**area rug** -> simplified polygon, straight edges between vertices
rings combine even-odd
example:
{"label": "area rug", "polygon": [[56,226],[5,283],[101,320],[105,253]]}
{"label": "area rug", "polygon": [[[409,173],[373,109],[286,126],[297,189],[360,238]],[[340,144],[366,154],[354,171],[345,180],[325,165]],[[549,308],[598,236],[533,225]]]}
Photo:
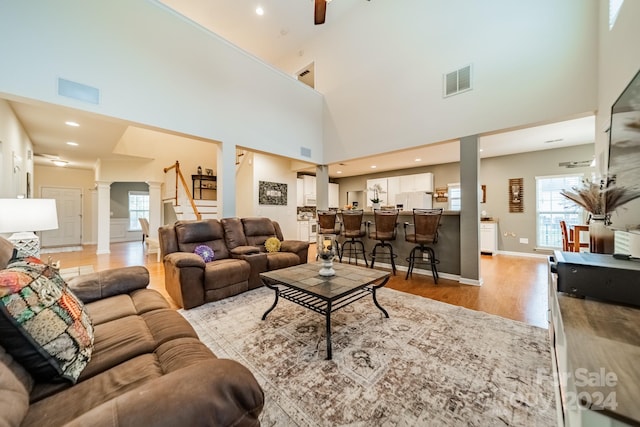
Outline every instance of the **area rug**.
{"label": "area rug", "polygon": [[552,384],[550,347],[546,330],[499,317],[384,288],[378,292],[378,301],[391,315],[386,319],[369,298],[364,298],[332,314],[333,360],[327,361],[324,317],[283,299],[263,322],[260,317],[273,304],[274,292],[266,288],[259,288],[231,298],[180,312],[193,326],[202,340],[218,357],[235,359],[249,368],[264,389],[266,400],[260,423],[268,426],[555,426],[555,397]]}

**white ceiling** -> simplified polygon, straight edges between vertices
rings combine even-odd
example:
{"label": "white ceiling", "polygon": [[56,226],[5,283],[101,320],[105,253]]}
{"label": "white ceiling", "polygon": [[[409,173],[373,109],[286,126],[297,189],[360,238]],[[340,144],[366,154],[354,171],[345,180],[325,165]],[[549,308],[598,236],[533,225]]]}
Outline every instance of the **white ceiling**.
{"label": "white ceiling", "polygon": [[[375,7],[375,1],[355,0],[334,0],[327,7],[326,24],[318,26],[313,25],[313,0],[158,0],[161,2],[220,35],[246,51],[272,64],[284,56],[297,52],[307,39],[321,35],[325,31],[330,31],[332,22],[348,18],[350,13],[357,13],[358,7]],[[68,161],[71,167],[93,168],[97,158],[118,158],[111,151],[130,124],[67,108],[37,104],[29,104],[14,100],[11,105],[33,143],[35,154],[48,155],[34,157],[37,164],[51,164],[52,156]],[[481,157],[489,157],[591,143],[595,141],[595,118],[591,116],[480,137],[482,151]],[[362,159],[353,159],[329,166],[329,176],[342,177],[459,161],[458,141],[450,141]],[[77,128],[71,128],[63,123],[72,119],[82,125]],[[259,4],[266,12],[259,17],[254,11]],[[78,142],[78,147],[66,146],[67,141]],[[308,171],[315,172],[314,166]]]}

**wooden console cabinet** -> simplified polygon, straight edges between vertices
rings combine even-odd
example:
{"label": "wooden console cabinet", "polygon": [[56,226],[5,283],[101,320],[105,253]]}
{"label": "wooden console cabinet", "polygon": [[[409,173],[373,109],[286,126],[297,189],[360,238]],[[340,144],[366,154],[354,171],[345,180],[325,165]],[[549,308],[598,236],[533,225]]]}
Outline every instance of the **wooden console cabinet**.
{"label": "wooden console cabinet", "polygon": [[[549,259],[549,330],[553,357],[555,384],[558,394],[558,425],[571,427],[640,425],[640,347],[640,309],[633,307],[609,303],[588,298],[578,298],[557,291],[558,277],[554,267],[555,260],[560,256],[557,254]],[[640,282],[630,285],[640,286]]]}

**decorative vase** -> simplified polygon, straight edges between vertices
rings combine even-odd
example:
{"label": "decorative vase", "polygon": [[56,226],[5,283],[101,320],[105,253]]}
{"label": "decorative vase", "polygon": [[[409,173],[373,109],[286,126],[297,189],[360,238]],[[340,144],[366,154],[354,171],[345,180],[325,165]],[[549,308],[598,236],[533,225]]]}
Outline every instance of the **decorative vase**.
{"label": "decorative vase", "polygon": [[333,234],[318,234],[317,241],[317,249],[318,257],[321,261],[321,268],[318,275],[327,277],[335,275],[335,271],[333,267],[333,260],[336,254],[335,247],[336,247],[335,240],[336,236]]}
{"label": "decorative vase", "polygon": [[606,215],[592,215],[589,225],[590,251],[591,253],[612,254],[614,251],[614,231],[607,227],[607,222]]}
{"label": "decorative vase", "polygon": [[373,210],[380,209],[381,205],[379,202],[372,202],[372,208]]}

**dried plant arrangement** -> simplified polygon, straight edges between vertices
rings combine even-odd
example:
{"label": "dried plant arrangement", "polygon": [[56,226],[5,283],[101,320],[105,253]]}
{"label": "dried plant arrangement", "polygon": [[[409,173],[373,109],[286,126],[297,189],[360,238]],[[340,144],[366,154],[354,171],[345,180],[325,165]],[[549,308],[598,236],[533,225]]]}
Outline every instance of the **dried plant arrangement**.
{"label": "dried plant arrangement", "polygon": [[587,210],[591,215],[603,215],[608,216],[618,208],[631,201],[640,198],[640,190],[635,188],[622,187],[615,184],[615,178],[605,178],[596,183],[588,179],[584,179],[580,185],[572,187],[571,190],[563,190],[560,192],[564,197]]}

